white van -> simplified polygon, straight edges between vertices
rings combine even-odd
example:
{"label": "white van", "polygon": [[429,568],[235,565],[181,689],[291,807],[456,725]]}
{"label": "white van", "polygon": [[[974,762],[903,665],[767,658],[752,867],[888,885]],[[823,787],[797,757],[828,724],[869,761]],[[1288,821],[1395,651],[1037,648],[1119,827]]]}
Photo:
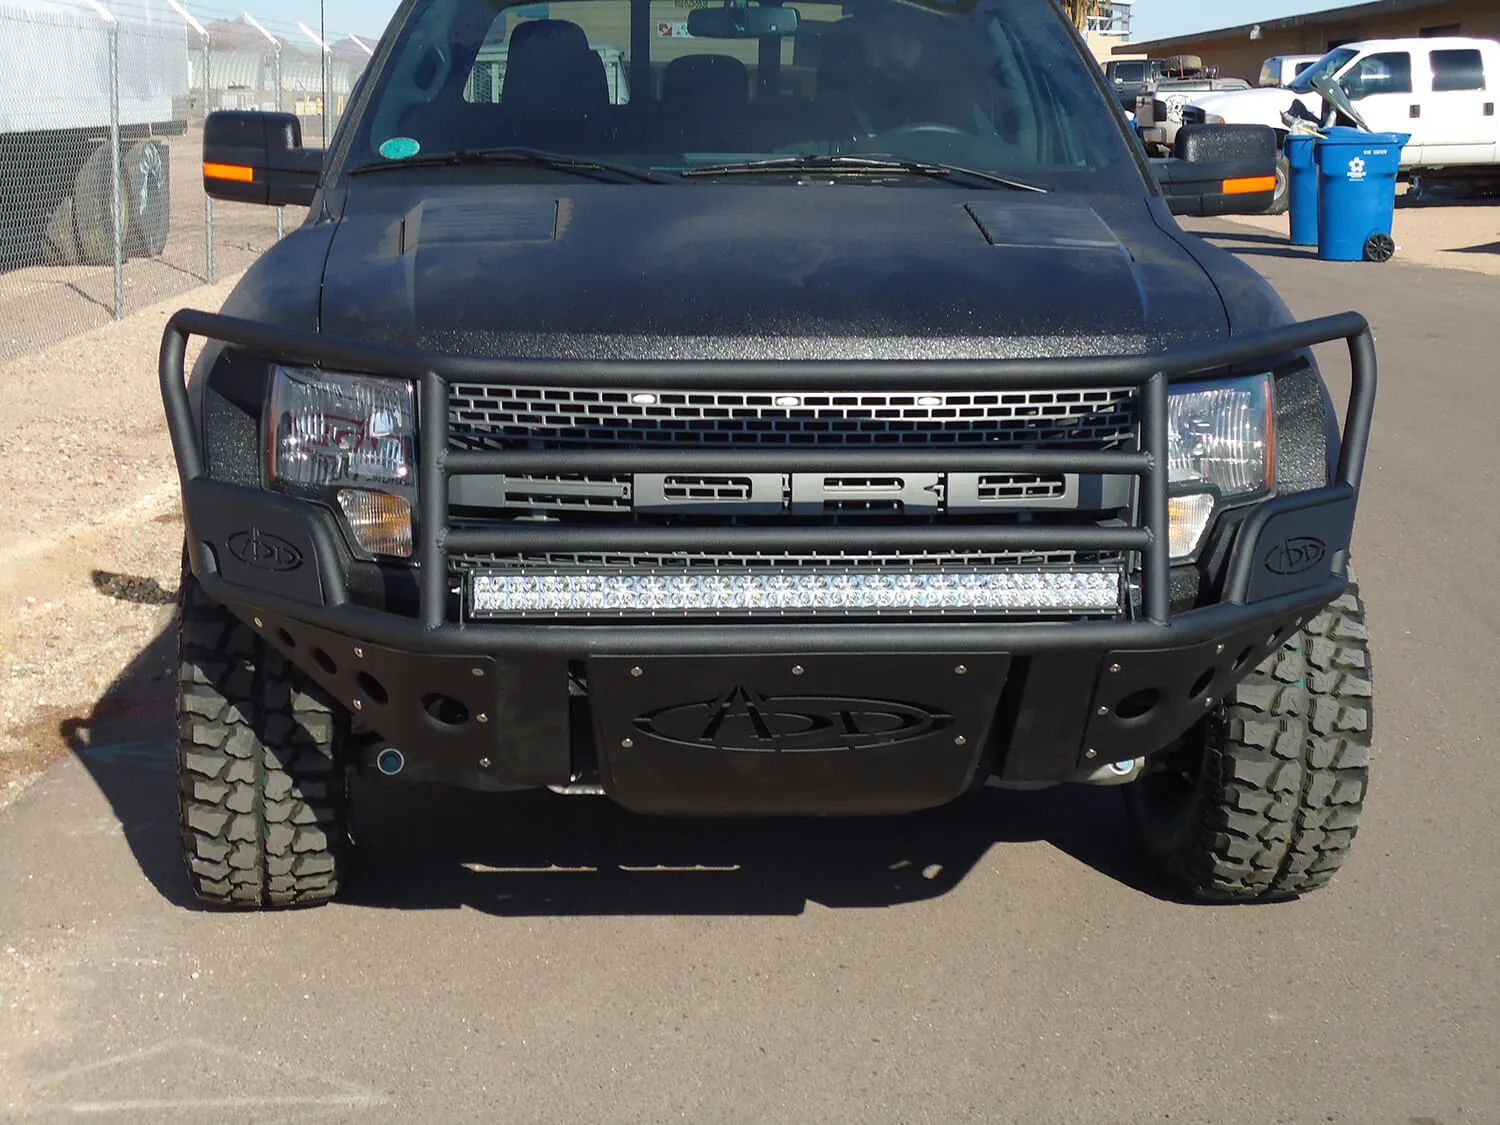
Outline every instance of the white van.
{"label": "white van", "polygon": [[1322,56],[1309,54],[1276,56],[1266,59],[1262,66],[1257,84],[1260,87],[1286,87],[1305,70],[1317,62]]}
{"label": "white van", "polygon": [[[1297,102],[1318,119],[1325,119],[1323,100],[1310,85],[1317,75],[1329,75],[1348,93],[1351,103],[1372,130],[1411,134],[1400,161],[1403,172],[1441,170],[1443,177],[1500,175],[1500,41],[1454,37],[1376,40],[1346,44],[1328,52],[1285,87],[1211,93],[1195,99],[1184,112],[1184,122],[1267,124],[1284,137],[1288,129],[1281,116]],[[1285,209],[1285,162],[1278,173],[1278,191],[1273,213]]]}

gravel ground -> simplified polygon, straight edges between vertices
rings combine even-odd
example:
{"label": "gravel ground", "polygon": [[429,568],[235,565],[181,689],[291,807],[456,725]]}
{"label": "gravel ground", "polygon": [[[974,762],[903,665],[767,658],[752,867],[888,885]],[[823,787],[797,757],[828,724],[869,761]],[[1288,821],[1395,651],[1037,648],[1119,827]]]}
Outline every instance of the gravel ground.
{"label": "gravel ground", "polygon": [[[177,297],[118,324],[110,324],[0,367],[0,492],[9,497],[11,531],[0,550],[0,806],[16,795],[34,773],[64,752],[57,721],[76,709],[93,707],[103,691],[170,619],[180,563],[181,527],[175,471],[158,391],[155,358],[164,322],[185,300]],[[232,287],[233,278],[191,294],[190,304],[216,309]]]}
{"label": "gravel ground", "polygon": [[[1393,235],[1398,246],[1397,258],[1406,263],[1467,270],[1500,277],[1500,202],[1440,202],[1420,203],[1408,200],[1403,189],[1398,199]],[[1236,216],[1233,223],[1251,226],[1284,239],[1289,238],[1289,218],[1285,216]],[[1314,257],[1312,250],[1294,250],[1297,255]]]}

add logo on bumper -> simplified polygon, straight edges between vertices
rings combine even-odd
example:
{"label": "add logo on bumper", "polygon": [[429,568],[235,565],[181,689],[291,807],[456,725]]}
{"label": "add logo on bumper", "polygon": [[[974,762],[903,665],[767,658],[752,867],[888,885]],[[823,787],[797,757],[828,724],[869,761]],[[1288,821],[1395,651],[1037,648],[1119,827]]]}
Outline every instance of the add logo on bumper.
{"label": "add logo on bumper", "polygon": [[233,555],[248,566],[266,570],[279,571],[295,570],[302,565],[303,557],[300,551],[288,541],[278,536],[252,528],[231,534],[226,541],[226,546]]}
{"label": "add logo on bumper", "polygon": [[680,745],[699,748],[753,752],[816,752],[893,746],[931,735],[953,724],[952,716],[918,705],[894,701],[839,697],[764,695],[738,685],[720,698],[662,708],[639,716],[633,723],[642,734]]}

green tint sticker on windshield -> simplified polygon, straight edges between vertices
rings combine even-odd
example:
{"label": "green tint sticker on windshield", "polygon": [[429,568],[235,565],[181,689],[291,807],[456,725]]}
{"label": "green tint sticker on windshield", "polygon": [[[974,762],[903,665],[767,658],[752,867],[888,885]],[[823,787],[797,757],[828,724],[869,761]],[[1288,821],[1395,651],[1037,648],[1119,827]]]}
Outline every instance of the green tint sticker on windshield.
{"label": "green tint sticker on windshield", "polygon": [[397,137],[386,141],[380,145],[378,151],[382,157],[392,160],[404,160],[415,156],[422,150],[419,142],[414,139],[406,137]]}

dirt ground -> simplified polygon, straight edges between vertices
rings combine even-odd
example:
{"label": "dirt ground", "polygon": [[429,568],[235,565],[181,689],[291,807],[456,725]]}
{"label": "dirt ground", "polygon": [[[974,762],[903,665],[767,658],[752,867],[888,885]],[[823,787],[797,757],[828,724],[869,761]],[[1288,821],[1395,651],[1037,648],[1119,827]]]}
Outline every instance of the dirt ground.
{"label": "dirt ground", "polygon": [[231,288],[232,278],[19,359],[0,364],[0,461],[10,532],[0,544],[0,806],[16,795],[34,773],[64,751],[56,732],[74,710],[86,717],[107,687],[171,617],[178,580],[182,533],[175,471],[158,390],[155,357],[165,319],[184,304],[215,310]]}
{"label": "dirt ground", "polygon": [[[1398,259],[1408,263],[1473,271],[1500,277],[1500,201],[1420,203],[1407,198],[1403,189],[1399,196],[1393,231]],[[1232,220],[1284,238],[1289,237],[1289,217],[1284,216],[1236,216]]]}

